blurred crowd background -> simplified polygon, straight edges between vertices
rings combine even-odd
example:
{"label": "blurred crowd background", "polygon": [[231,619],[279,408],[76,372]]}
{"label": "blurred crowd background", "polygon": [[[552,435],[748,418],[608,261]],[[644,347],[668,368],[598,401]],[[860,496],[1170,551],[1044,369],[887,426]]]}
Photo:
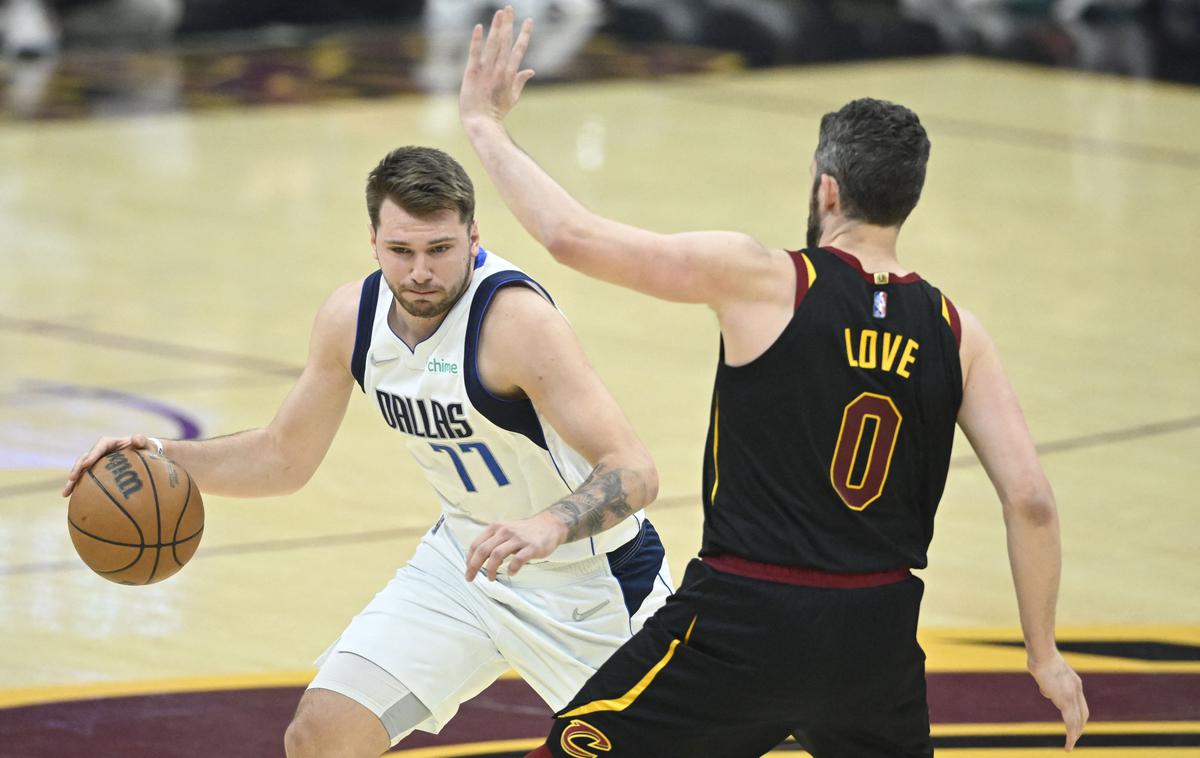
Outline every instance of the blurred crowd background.
{"label": "blurred crowd background", "polygon": [[[366,97],[414,90],[436,91],[456,88],[471,24],[486,19],[501,4],[492,0],[0,0],[0,79],[6,88],[0,117],[67,117],[88,113],[204,106],[206,94],[248,102],[303,100],[349,92]],[[726,57],[705,59],[700,68],[724,65],[751,67],[871,58],[962,53],[1156,79],[1200,83],[1200,0],[513,0],[518,14],[535,18],[541,30],[530,58],[541,80],[573,76],[572,68],[598,46],[618,44],[629,59],[651,46],[722,51]],[[626,75],[690,70],[685,55],[667,55],[667,61],[612,73]],[[221,58],[216,73],[188,63],[199,53]],[[594,64],[585,75],[605,75]]]}

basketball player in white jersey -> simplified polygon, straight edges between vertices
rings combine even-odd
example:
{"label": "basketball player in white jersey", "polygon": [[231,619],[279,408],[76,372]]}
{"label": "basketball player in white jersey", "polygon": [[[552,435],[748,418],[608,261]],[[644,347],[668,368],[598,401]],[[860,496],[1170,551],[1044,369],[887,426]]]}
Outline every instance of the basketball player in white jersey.
{"label": "basketball player in white jersey", "polygon": [[[438,150],[405,146],[386,156],[367,179],[371,245],[380,271],[336,289],[317,314],[304,371],[268,427],[201,441],[164,441],[149,437],[103,438],[73,466],[63,495],[68,495],[84,471],[112,450],[136,446],[174,459],[190,472],[205,492],[233,497],[292,493],[310,478],[330,446],[357,383],[424,470],[444,511],[410,560],[318,660],[320,667],[284,737],[289,758],[378,756],[415,729],[437,733],[465,701],[480,692],[511,666],[553,707],[560,709],[591,674],[669,596],[672,587],[658,535],[637,512],[657,495],[657,472],[643,444],[590,366],[571,329],[543,289],[517,268],[480,246],[472,183],[458,162]],[[506,545],[507,563],[465,560],[468,548],[495,522],[486,535]]]}

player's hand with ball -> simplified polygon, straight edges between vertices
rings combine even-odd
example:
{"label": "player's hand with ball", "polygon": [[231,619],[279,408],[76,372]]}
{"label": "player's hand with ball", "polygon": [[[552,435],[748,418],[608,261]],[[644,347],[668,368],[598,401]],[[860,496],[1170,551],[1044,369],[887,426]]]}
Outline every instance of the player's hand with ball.
{"label": "player's hand with ball", "polygon": [[201,495],[190,474],[173,461],[165,457],[161,441],[141,434],[123,438],[101,438],[71,469],[62,496],[69,496],[68,525],[72,541],[83,562],[100,576],[117,583],[141,585],[160,581],[176,573],[194,555],[204,529],[204,511]]}
{"label": "player's hand with ball", "polygon": [[113,452],[133,448],[147,451],[159,457],[164,455],[161,440],[144,435],[137,434],[127,437],[101,437],[86,454],[77,459],[70,471],[62,493],[62,497],[69,497],[76,486],[81,476],[103,457]]}

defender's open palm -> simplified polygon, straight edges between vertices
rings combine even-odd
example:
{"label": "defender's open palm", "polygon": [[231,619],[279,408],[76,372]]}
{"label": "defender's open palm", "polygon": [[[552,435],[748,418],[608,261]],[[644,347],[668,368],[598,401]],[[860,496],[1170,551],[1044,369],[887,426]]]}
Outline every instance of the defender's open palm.
{"label": "defender's open palm", "polygon": [[514,45],[513,38],[514,17],[513,8],[509,6],[495,13],[485,42],[482,25],[476,25],[473,31],[468,61],[460,92],[460,117],[465,122],[477,118],[486,118],[499,123],[517,102],[525,84],[535,73],[530,69],[519,69],[528,45],[533,24],[531,19],[524,20]]}

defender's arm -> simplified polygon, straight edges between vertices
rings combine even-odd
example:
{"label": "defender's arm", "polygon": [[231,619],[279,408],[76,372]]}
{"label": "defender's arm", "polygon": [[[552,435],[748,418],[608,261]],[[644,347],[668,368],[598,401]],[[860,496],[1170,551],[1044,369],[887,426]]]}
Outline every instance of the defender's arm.
{"label": "defender's arm", "polygon": [[1029,667],[1041,690],[1061,711],[1067,728],[1066,748],[1072,750],[1089,716],[1080,678],[1062,658],[1055,644],[1055,615],[1061,568],[1061,547],[1056,503],[1016,397],[990,338],[974,315],[961,308],[964,393],[958,421],[980,459],[1001,501],[1007,534],[1008,549]]}
{"label": "defender's arm", "polygon": [[497,12],[485,44],[481,25],[475,28],[460,94],[460,114],[471,143],[509,208],[524,226],[559,261],[586,274],[667,300],[708,304],[720,312],[732,303],[772,301],[787,302],[795,288],[788,255],[768,249],[749,235],[718,231],[660,234],[624,224],[594,214],[576,200],[512,141],[501,121],[515,103],[533,71],[518,71],[533,25],[527,20],[512,44],[513,20],[511,8]]}

